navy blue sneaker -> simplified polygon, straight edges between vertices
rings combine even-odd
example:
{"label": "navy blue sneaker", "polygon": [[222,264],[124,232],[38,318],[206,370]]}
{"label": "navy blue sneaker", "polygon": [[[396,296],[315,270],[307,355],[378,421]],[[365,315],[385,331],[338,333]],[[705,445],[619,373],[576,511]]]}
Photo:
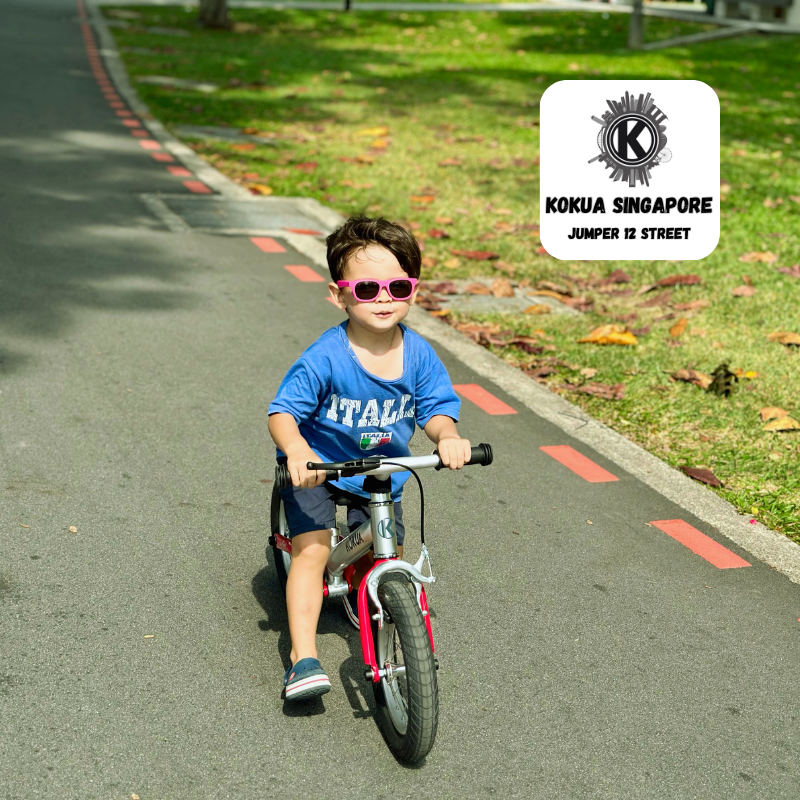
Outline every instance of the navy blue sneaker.
{"label": "navy blue sneaker", "polygon": [[358,611],[358,590],[353,590],[343,597],[343,606],[348,620],[356,630],[360,630]]}
{"label": "navy blue sneaker", "polygon": [[313,698],[329,692],[331,688],[330,680],[317,659],[311,658],[304,658],[288,668],[284,677],[285,695],[285,700],[293,700]]}

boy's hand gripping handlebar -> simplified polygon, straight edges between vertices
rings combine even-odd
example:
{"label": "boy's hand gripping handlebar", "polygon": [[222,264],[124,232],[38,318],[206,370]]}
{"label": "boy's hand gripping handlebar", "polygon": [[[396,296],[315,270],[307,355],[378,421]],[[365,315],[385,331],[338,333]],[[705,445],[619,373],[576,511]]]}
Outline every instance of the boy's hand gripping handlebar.
{"label": "boy's hand gripping handlebar", "polygon": [[[307,468],[326,472],[326,480],[337,480],[343,477],[350,477],[358,475],[373,475],[379,477],[386,477],[392,473],[409,469],[432,468],[439,470],[444,468],[437,450],[430,456],[412,456],[392,458],[388,457],[370,457],[343,462],[321,463],[307,462]],[[464,466],[478,464],[486,467],[493,462],[493,453],[490,444],[483,443],[471,448],[470,460]],[[291,485],[291,480],[287,466],[283,464],[276,465],[275,480],[278,488],[285,488]]]}

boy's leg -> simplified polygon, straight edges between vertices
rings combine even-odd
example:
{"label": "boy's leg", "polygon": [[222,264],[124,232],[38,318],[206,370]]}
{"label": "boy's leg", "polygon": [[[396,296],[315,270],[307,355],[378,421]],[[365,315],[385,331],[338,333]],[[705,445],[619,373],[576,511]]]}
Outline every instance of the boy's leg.
{"label": "boy's leg", "polygon": [[323,599],[323,575],[330,552],[330,530],[318,530],[300,534],[292,538],[292,560],[286,587],[286,598],[292,649],[290,655],[291,663],[295,664],[302,658],[317,658],[316,641],[317,626]]}

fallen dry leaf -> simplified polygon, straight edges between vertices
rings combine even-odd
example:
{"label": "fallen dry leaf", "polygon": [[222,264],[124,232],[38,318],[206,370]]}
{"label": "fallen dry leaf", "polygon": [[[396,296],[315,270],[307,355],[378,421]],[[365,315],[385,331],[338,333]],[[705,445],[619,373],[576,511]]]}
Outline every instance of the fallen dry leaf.
{"label": "fallen dry leaf", "polygon": [[551,306],[544,304],[536,304],[526,307],[523,311],[523,313],[528,314],[548,314],[552,312]]}
{"label": "fallen dry leaf", "polygon": [[424,267],[430,268],[436,265],[439,261],[435,258],[430,256],[425,256],[421,258],[421,265]]}
{"label": "fallen dry leaf", "polygon": [[501,260],[497,260],[492,263],[492,267],[497,270],[504,272],[513,278],[516,270],[513,265]]}
{"label": "fallen dry leaf", "polygon": [[571,299],[568,295],[557,292],[550,289],[539,289],[528,292],[528,296],[549,296],[562,302]]}
{"label": "fallen dry leaf", "polygon": [[316,170],[318,163],[312,161],[308,162],[303,162],[292,165],[297,169],[303,172],[310,173]]}
{"label": "fallen dry leaf", "polygon": [[68,530],[72,533],[77,533],[77,527],[75,526],[69,526]]}
{"label": "fallen dry leaf", "polygon": [[711,470],[698,468],[694,468],[686,466],[682,466],[680,469],[688,476],[703,483],[708,485],[721,487],[724,484],[720,480]]}
{"label": "fallen dry leaf", "polygon": [[669,305],[672,297],[672,291],[668,289],[639,305],[639,307],[646,308]]}
{"label": "fallen dry leaf", "polygon": [[460,294],[458,288],[452,281],[444,281],[434,284],[428,284],[426,283],[424,288],[429,289],[437,294],[452,295]]}
{"label": "fallen dry leaf", "polygon": [[251,184],[247,187],[252,194],[263,196],[268,196],[273,194],[273,189],[265,184],[254,183],[256,184]]}
{"label": "fallen dry leaf", "polygon": [[501,277],[494,280],[491,287],[491,292],[494,297],[514,297],[515,295],[514,289],[509,280]]}
{"label": "fallen dry leaf", "polygon": [[745,284],[740,286],[735,287],[732,291],[732,295],[738,297],[751,297],[756,293],[756,289],[750,285]]}
{"label": "fallen dry leaf", "polygon": [[689,382],[703,389],[707,389],[712,382],[711,376],[693,369],[680,369],[675,372],[671,373],[671,377],[675,380]]}
{"label": "fallen dry leaf", "polygon": [[434,239],[447,239],[451,237],[446,231],[442,229],[433,228],[428,230],[427,235]]}
{"label": "fallen dry leaf", "polygon": [[710,307],[711,303],[708,299],[699,299],[691,302],[675,304],[673,307],[677,310],[688,311],[700,310],[699,309]]}
{"label": "fallen dry leaf", "polygon": [[438,162],[439,166],[445,167],[449,166],[458,167],[462,166],[462,161],[457,158],[446,158]]}
{"label": "fallen dry leaf", "polygon": [[760,376],[756,371],[749,370],[745,370],[741,368],[736,368],[733,372],[736,377],[740,379],[752,380]]}
{"label": "fallen dry leaf", "polygon": [[621,269],[617,269],[608,276],[607,280],[612,283],[628,283],[632,280],[630,276]]}
{"label": "fallen dry leaf", "polygon": [[655,283],[655,286],[660,287],[680,285],[695,285],[701,283],[701,280],[699,276],[695,274],[679,274],[666,277],[659,280]]}
{"label": "fallen dry leaf", "polygon": [[499,258],[499,254],[494,252],[488,251],[462,250],[451,249],[451,253],[455,256],[460,256],[468,259],[481,261],[486,260],[493,260]]}
{"label": "fallen dry leaf", "polygon": [[355,159],[356,162],[368,164],[373,164],[375,161],[375,156],[367,154],[360,154]]}
{"label": "fallen dry leaf", "polygon": [[461,263],[458,258],[451,258],[444,261],[442,265],[449,269],[454,269],[460,267]]}
{"label": "fallen dry leaf", "polygon": [[627,330],[626,326],[618,324],[609,324],[593,329],[587,336],[577,340],[580,343],[591,343],[604,345],[608,344],[623,345],[634,345],[638,344],[637,337]]}
{"label": "fallen dry leaf", "polygon": [[740,256],[739,261],[746,263],[764,263],[771,264],[777,261],[778,256],[770,251],[751,251]]}
{"label": "fallen dry leaf", "polygon": [[562,387],[568,390],[596,396],[605,399],[614,400],[623,399],[625,394],[625,384],[623,383],[612,385],[600,383],[590,383],[582,385],[574,385],[566,382]]}
{"label": "fallen dry leaf", "polygon": [[388,140],[384,139],[374,139],[370,144],[371,149],[386,149],[388,146]]}
{"label": "fallen dry leaf", "polygon": [[474,295],[491,295],[491,289],[484,284],[475,282],[476,283],[471,283],[464,287],[463,293]]}
{"label": "fallen dry leaf", "polygon": [[780,331],[768,334],[767,338],[771,341],[776,341],[787,346],[800,346],[800,335],[793,332]]}
{"label": "fallen dry leaf", "polygon": [[151,635],[144,635],[143,638],[145,639],[149,639],[154,638],[154,635],[150,634]]}
{"label": "fallen dry leaf", "polygon": [[800,430],[800,423],[789,416],[786,416],[772,421],[763,426],[763,430],[772,432],[796,430]]}
{"label": "fallen dry leaf", "polygon": [[779,273],[780,272],[796,278],[800,278],[800,264],[796,264],[790,267],[784,267],[778,268]]}
{"label": "fallen dry leaf", "polygon": [[30,526],[29,525],[21,524],[20,526],[23,528],[30,528]]}
{"label": "fallen dry leaf", "polygon": [[580,370],[580,374],[587,378],[592,378],[597,374],[598,370],[597,368],[591,368],[587,367]]}
{"label": "fallen dry leaf", "polygon": [[446,225],[453,224],[454,220],[452,218],[444,216],[438,216],[433,219],[437,224]]}
{"label": "fallen dry leaf", "polygon": [[669,334],[674,338],[678,338],[684,333],[687,326],[688,320],[686,317],[682,317],[679,321],[674,324],[669,330]]}
{"label": "fallen dry leaf", "polygon": [[236,143],[231,145],[231,149],[238,151],[250,151],[254,150],[257,146],[255,143]]}
{"label": "fallen dry leaf", "polygon": [[435,195],[413,195],[409,198],[413,203],[422,204],[429,204],[435,201]]}
{"label": "fallen dry leaf", "polygon": [[360,137],[364,136],[375,137],[383,137],[389,135],[389,128],[385,126],[379,126],[377,127],[367,128],[356,132],[354,136]]}
{"label": "fallen dry leaf", "polygon": [[773,419],[779,419],[788,416],[788,412],[782,408],[778,407],[762,407],[759,412],[762,421],[766,422]]}

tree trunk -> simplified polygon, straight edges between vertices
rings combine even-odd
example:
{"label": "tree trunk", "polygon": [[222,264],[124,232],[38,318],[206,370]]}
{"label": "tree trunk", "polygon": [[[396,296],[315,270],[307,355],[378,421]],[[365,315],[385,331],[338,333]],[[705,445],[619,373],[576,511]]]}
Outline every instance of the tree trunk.
{"label": "tree trunk", "polygon": [[633,5],[630,17],[630,21],[628,39],[628,49],[641,50],[643,45],[643,25],[642,0],[633,0]]}
{"label": "tree trunk", "polygon": [[227,0],[200,0],[198,22],[202,27],[229,29],[232,24],[228,16]]}

